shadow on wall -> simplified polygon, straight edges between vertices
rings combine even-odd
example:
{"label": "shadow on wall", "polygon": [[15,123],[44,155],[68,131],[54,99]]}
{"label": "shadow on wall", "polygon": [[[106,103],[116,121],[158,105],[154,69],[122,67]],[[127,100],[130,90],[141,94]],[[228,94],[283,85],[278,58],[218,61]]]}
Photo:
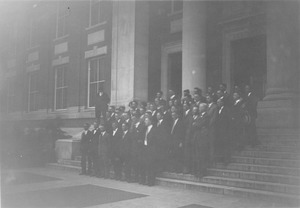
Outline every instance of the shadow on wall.
{"label": "shadow on wall", "polygon": [[38,125],[30,126],[31,123],[27,121],[25,124],[23,124],[16,122],[10,123],[2,122],[1,127],[1,168],[19,168],[33,166],[39,166],[49,162],[55,162],[55,141],[59,139],[65,139],[71,137],[65,135],[65,132],[61,130],[63,123],[61,119],[58,117],[54,119],[49,119],[41,121]]}

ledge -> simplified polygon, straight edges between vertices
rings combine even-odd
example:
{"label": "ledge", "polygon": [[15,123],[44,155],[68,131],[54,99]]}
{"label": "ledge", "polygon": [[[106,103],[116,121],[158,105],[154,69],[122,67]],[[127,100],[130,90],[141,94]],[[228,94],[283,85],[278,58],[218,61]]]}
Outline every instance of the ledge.
{"label": "ledge", "polygon": [[93,29],[94,28],[98,28],[96,27],[101,26],[107,24],[107,21],[102,21],[104,22],[101,22],[95,25],[90,26],[84,29],[87,30],[87,31]]}

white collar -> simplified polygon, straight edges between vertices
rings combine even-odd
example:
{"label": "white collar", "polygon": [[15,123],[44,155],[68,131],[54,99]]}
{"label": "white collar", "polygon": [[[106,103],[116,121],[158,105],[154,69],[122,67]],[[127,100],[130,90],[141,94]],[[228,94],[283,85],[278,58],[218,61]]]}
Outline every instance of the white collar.
{"label": "white collar", "polygon": [[248,97],[253,93],[251,92],[249,92],[248,95]]}
{"label": "white collar", "polygon": [[171,96],[170,99],[173,99],[175,96],[175,94]]}

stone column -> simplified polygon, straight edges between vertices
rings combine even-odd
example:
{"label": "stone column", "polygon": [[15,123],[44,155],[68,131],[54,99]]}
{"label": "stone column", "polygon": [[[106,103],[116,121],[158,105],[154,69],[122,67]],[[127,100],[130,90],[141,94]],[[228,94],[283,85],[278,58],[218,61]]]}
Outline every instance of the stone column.
{"label": "stone column", "polygon": [[259,113],[258,122],[258,127],[279,128],[292,128],[297,126],[298,120],[298,113],[299,109],[298,104],[299,82],[299,4],[295,1],[269,1],[266,3],[267,7],[267,23],[266,27],[267,33],[267,85],[266,96],[263,101],[258,106]]}
{"label": "stone column", "polygon": [[183,13],[182,52],[182,88],[191,90],[195,87],[199,87],[205,91],[206,89],[206,2],[202,1],[183,1]]}
{"label": "stone column", "polygon": [[113,12],[112,35],[112,41],[111,88],[111,104],[116,105],[127,105],[132,99],[147,100],[148,96],[148,55],[149,23],[149,13],[148,2],[140,1],[113,1]]}

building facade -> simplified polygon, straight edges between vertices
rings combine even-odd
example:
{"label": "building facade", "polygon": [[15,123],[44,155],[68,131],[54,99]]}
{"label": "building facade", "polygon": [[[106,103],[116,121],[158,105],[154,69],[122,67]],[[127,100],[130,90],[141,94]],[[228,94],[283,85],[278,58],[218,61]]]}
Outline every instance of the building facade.
{"label": "building facade", "polygon": [[99,85],[104,85],[105,91],[110,95],[112,105],[126,105],[133,99],[145,101],[153,99],[156,92],[161,89],[166,96],[168,88],[180,93],[185,89],[201,88],[205,91],[208,86],[218,87],[219,83],[227,83],[229,93],[236,85],[251,84],[261,100],[258,106],[258,128],[299,128],[299,76],[300,66],[299,59],[300,5],[298,1],[147,1],[92,1],[36,1],[20,3],[3,3],[5,22],[1,21],[3,32],[1,39],[1,120],[8,121],[36,124],[43,120],[58,117],[66,121],[65,125],[70,127],[81,126],[84,120],[94,120],[94,99]]}

